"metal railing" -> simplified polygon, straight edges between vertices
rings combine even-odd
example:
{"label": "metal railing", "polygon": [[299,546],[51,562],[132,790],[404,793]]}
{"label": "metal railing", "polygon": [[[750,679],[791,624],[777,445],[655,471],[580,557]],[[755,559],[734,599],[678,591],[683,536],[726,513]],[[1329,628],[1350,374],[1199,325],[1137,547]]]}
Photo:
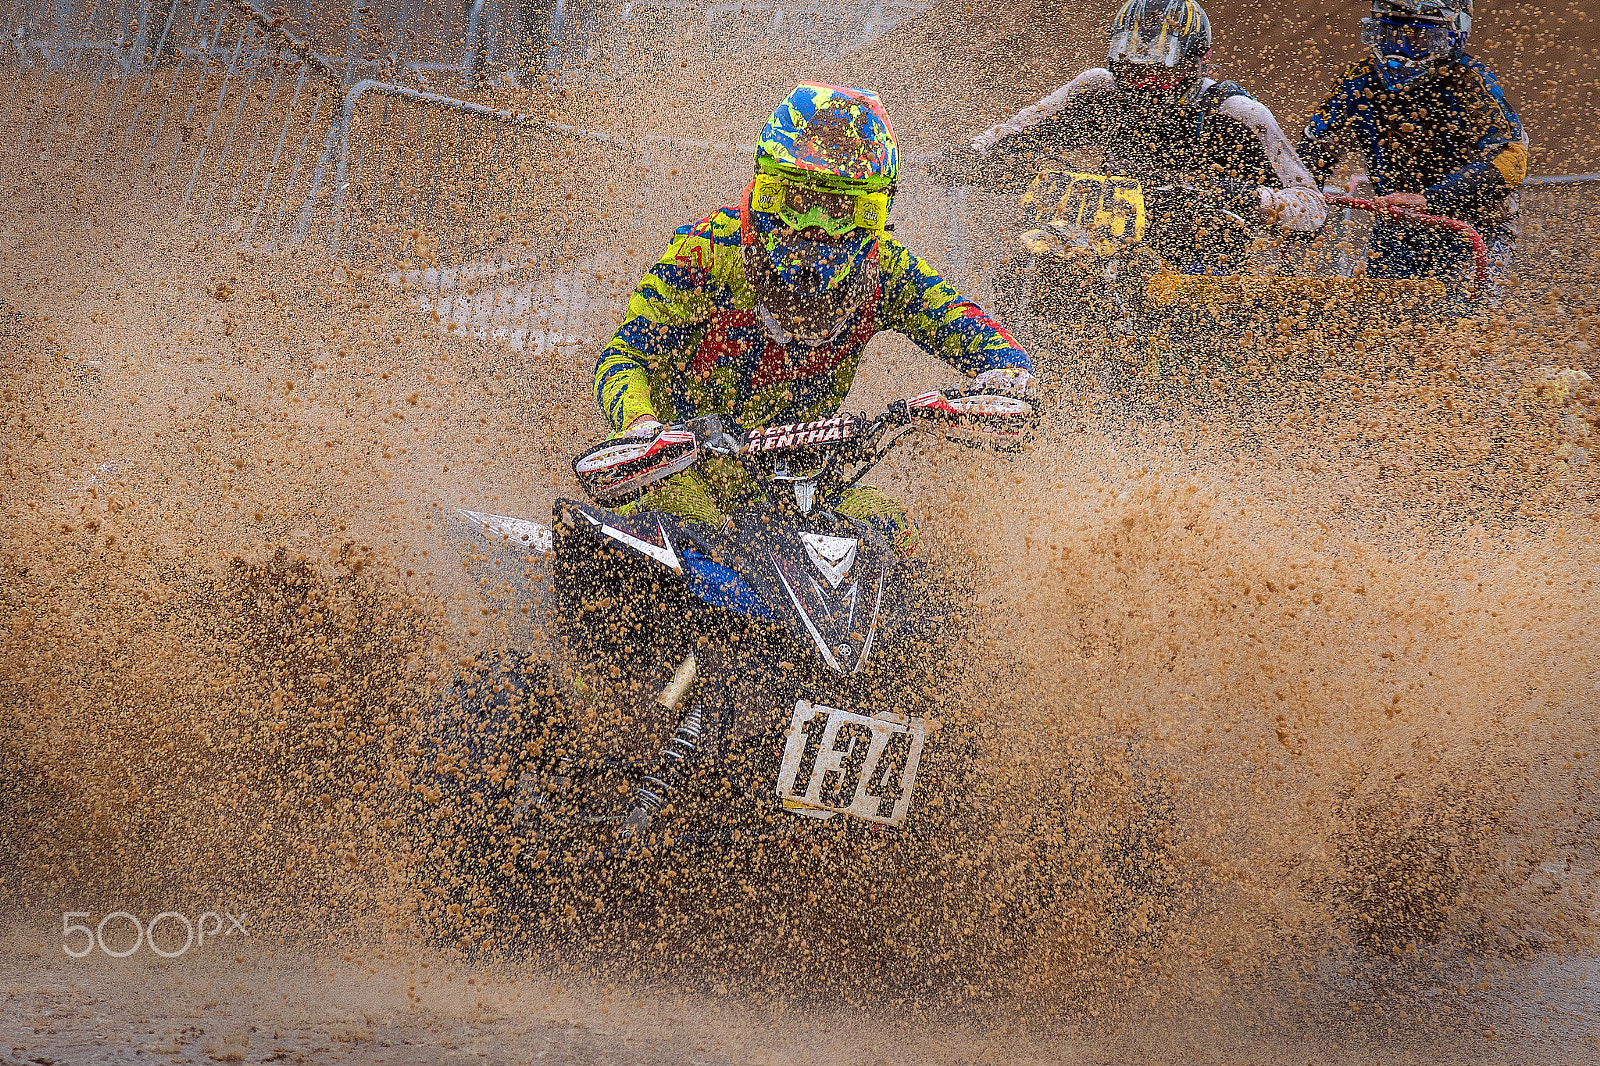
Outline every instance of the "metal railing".
{"label": "metal railing", "polygon": [[[681,149],[685,178],[667,183],[660,174],[610,198],[633,203],[623,214],[635,223],[646,202],[662,200],[665,186],[679,186],[685,211],[704,201],[704,182],[685,192],[690,174],[735,173],[747,160],[721,167],[718,156],[748,156],[748,149],[648,136],[631,143],[434,92],[403,79],[361,76],[383,66],[400,75],[438,68],[455,40],[399,58],[378,55],[361,31],[375,10],[358,2],[317,14],[308,0],[118,0],[100,9],[87,0],[14,0],[0,45],[0,77],[11,74],[0,114],[0,134],[78,160],[93,173],[116,170],[135,188],[182,186],[173,208],[205,221],[255,200],[262,210],[243,225],[253,239],[269,215],[266,239],[280,241],[283,217],[296,219],[290,240],[303,240],[322,217],[328,221],[330,249],[346,251],[351,212],[378,208],[392,224],[417,214],[373,203],[377,185],[355,179],[358,195],[351,199],[351,152],[365,159],[368,140],[377,139],[379,160],[395,116],[400,136],[433,136],[436,156],[448,139],[457,157],[442,159],[421,222],[467,218],[474,203],[506,202],[496,175],[462,170],[467,165],[522,160],[539,153],[529,138],[555,138],[608,146],[599,159],[591,150],[584,165],[598,170],[606,186],[628,184],[627,172],[652,156]],[[461,0],[465,24],[460,57],[441,64],[470,88],[484,81],[504,30],[507,6],[502,0]],[[802,0],[781,10],[858,10],[884,23],[883,0],[871,6],[846,0]],[[383,11],[388,26],[408,29],[426,6],[419,0],[400,0]],[[301,180],[308,145],[320,139],[322,150],[306,182]],[[615,230],[611,211],[585,225]],[[381,118],[364,105],[374,96],[383,98]],[[436,116],[451,111],[458,122],[452,132]],[[707,18],[733,14],[726,6],[701,12]],[[408,109],[433,115],[408,125]],[[345,34],[342,51],[333,46],[336,26]],[[465,195],[466,211],[448,197],[451,191]],[[906,0],[900,6],[913,12],[923,0]],[[342,90],[339,107],[327,94]]]}
{"label": "metal railing", "polygon": [[126,12],[130,25],[147,27],[148,33],[126,35],[127,42],[83,32],[44,39],[35,9],[18,3],[4,29],[5,51],[0,60],[0,145],[26,146],[59,163],[76,163],[87,176],[115,178],[130,198],[158,194],[155,209],[203,224],[221,222],[241,240],[276,244],[294,236],[307,204],[315,199],[307,155],[335,130],[342,72],[334,62],[245,0],[215,7],[172,0],[158,25],[149,16],[154,4]]}
{"label": "metal railing", "polygon": [[1518,248],[1515,274],[1522,287],[1535,291],[1556,288],[1567,290],[1582,287],[1595,289],[1597,281],[1592,235],[1600,224],[1600,175],[1582,174],[1530,178],[1519,190],[1515,226]]}
{"label": "metal railing", "polygon": [[708,3],[692,0],[622,0],[612,35],[620,43],[636,44],[642,26],[654,28],[659,39],[670,40],[691,28],[713,46],[718,36],[740,27],[744,32],[735,36],[741,39],[753,34],[783,39],[799,54],[834,54],[864,44],[895,25],[930,8],[935,0],[873,0],[867,3],[853,3],[846,0],[725,0]]}
{"label": "metal railing", "polygon": [[[167,189],[170,209],[204,223],[250,205],[250,215],[235,227],[248,240],[260,232],[276,243],[286,219],[295,225],[290,239],[304,238],[332,143],[344,125],[335,100],[354,63],[319,51],[252,0],[214,6],[172,0],[158,26],[149,19],[155,4],[128,5],[127,17],[140,33],[124,35],[63,31],[59,19],[43,25],[40,6],[15,2],[0,42],[0,122],[0,142],[35,145],[43,153],[82,164],[89,174],[115,173],[132,191]],[[307,149],[318,142],[324,146],[320,165],[312,172],[305,171]]]}
{"label": "metal railing", "polygon": [[1532,188],[1553,187],[1561,187],[1579,185],[1600,185],[1600,174],[1584,174],[1576,175],[1537,176],[1526,180],[1524,185]]}
{"label": "metal railing", "polygon": [[[609,249],[621,249],[629,266],[641,266],[664,249],[673,227],[700,217],[719,204],[732,204],[748,180],[755,147],[652,135],[623,138],[386,82],[365,79],[349,89],[323,144],[292,240],[323,232],[329,252],[351,263],[407,277],[432,290],[431,307],[442,314],[457,300],[473,300],[485,285],[504,287],[525,283],[528,277],[561,273]],[[969,277],[967,191],[939,185],[920,174],[923,160],[915,154],[903,157],[906,170],[895,209],[901,234],[915,240],[956,278]]]}

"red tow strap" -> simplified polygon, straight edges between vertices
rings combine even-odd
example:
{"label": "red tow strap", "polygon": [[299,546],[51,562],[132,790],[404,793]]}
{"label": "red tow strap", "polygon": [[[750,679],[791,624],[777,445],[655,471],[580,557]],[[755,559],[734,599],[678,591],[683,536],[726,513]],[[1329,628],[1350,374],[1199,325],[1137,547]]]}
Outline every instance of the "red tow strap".
{"label": "red tow strap", "polygon": [[1459,220],[1416,212],[1408,209],[1379,204],[1374,201],[1334,194],[1325,194],[1325,200],[1329,205],[1366,211],[1386,216],[1392,220],[1429,228],[1440,228],[1450,230],[1469,242],[1473,251],[1475,266],[1474,298],[1481,295],[1487,283],[1488,269],[1488,257],[1485,243],[1475,228]]}

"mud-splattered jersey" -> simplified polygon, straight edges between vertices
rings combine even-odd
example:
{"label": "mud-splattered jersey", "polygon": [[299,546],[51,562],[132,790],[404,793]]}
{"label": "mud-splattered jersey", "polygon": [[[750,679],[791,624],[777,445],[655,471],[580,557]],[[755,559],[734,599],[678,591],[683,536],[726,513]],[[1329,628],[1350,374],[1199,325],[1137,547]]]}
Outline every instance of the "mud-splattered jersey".
{"label": "mud-splattered jersey", "polygon": [[1311,117],[1299,153],[1320,180],[1325,180],[1338,158],[1341,140],[1359,150],[1379,195],[1395,192],[1421,193],[1427,200],[1429,212],[1489,227],[1503,218],[1507,196],[1525,179],[1528,155],[1526,134],[1492,72],[1478,60],[1460,52],[1391,89],[1370,57],[1349,65],[1329,100]]}
{"label": "mud-splattered jersey", "polygon": [[773,423],[810,421],[836,412],[851,385],[865,344],[881,329],[899,332],[936,357],[969,374],[1012,365],[1032,369],[1027,355],[1000,324],[954,289],[921,259],[887,234],[877,238],[872,252],[879,269],[879,286],[833,339],[813,348],[797,341],[779,345],[760,323],[754,289],[746,282],[741,253],[741,216],[738,208],[723,208],[708,217],[678,229],[664,256],[642,279],[631,296],[624,321],[597,361],[595,395],[615,429],[624,428],[640,414],[651,413],[665,423],[714,413],[746,430]]}

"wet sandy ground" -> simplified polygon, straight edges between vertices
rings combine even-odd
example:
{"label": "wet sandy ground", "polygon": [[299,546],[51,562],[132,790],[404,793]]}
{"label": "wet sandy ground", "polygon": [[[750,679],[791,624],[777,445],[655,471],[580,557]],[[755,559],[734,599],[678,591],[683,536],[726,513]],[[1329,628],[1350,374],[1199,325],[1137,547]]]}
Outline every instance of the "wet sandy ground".
{"label": "wet sandy ground", "polygon": [[60,1063],[350,1062],[355,1063],[740,1062],[694,1032],[684,1019],[615,1005],[610,994],[599,993],[603,1003],[581,1003],[557,985],[528,981],[477,988],[478,976],[435,960],[432,980],[422,958],[403,968],[383,960],[346,957],[319,963],[281,957],[259,958],[257,949],[247,949],[252,958],[123,965],[57,960],[23,951],[5,975],[6,1063]]}
{"label": "wet sandy ground", "polygon": [[1198,972],[1158,976],[1101,1005],[1039,1017],[1014,1004],[914,1020],[890,1008],[829,1015],[783,1003],[754,1003],[745,997],[629,987],[511,972],[403,948],[316,957],[263,942],[225,944],[218,953],[177,959],[75,960],[55,955],[57,944],[15,941],[3,952],[0,1062],[7,1064],[275,1062],[418,1063],[836,1063],[869,1066],[890,1063],[1306,1063],[1590,1064],[1600,1059],[1600,956],[1550,957],[1502,965],[1462,959],[1397,969],[1357,958],[1324,960],[1312,973],[1242,973],[1232,980]]}

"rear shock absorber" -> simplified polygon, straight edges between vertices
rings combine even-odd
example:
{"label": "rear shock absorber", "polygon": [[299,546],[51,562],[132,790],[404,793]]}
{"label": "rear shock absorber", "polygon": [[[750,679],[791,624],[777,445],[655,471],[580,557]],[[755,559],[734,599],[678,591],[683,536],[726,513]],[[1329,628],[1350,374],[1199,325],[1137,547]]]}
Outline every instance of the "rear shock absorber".
{"label": "rear shock absorber", "polygon": [[[634,805],[618,833],[619,841],[631,841],[648,833],[653,816],[665,805],[672,789],[682,781],[684,764],[697,748],[702,732],[702,709],[697,703],[687,711],[673,735],[663,747],[654,770],[641,779],[634,792]],[[697,664],[692,651],[678,667],[672,679],[657,699],[666,709],[676,711],[683,704],[697,676]]]}

